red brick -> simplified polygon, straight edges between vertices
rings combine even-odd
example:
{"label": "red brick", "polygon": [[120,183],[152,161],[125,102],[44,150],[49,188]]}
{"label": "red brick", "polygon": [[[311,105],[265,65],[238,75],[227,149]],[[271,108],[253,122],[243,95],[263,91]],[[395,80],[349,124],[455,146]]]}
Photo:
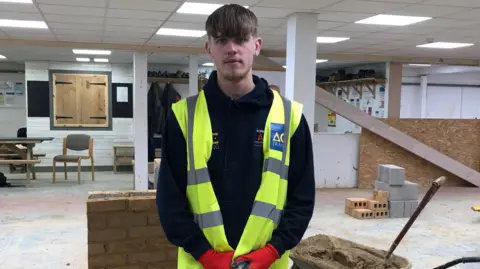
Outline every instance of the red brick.
{"label": "red brick", "polygon": [[148,225],[160,225],[160,221],[158,213],[149,213],[147,217],[148,221]]}
{"label": "red brick", "polygon": [[89,257],[89,267],[98,267],[115,266],[126,265],[127,261],[127,255],[121,254],[112,254],[110,255],[105,255],[93,256]]}
{"label": "red brick", "polygon": [[88,213],[87,215],[87,219],[88,229],[91,230],[102,230],[106,228],[106,218],[104,214],[102,213]]}
{"label": "red brick", "polygon": [[88,255],[90,256],[94,255],[98,255],[105,254],[105,245],[100,243],[91,243],[93,244],[88,244]]}
{"label": "red brick", "polygon": [[148,197],[130,197],[128,201],[128,208],[130,211],[137,212],[157,212],[156,200],[155,197],[150,197],[146,196]]}
{"label": "red brick", "polygon": [[374,213],[372,210],[366,209],[353,209],[352,214],[353,217],[359,219],[373,219],[374,217]]}
{"label": "red brick", "polygon": [[177,269],[177,263],[176,261],[174,262],[168,262],[158,263],[150,264],[148,265],[148,269]]}
{"label": "red brick", "polygon": [[89,243],[96,242],[102,242],[114,240],[120,240],[125,239],[127,235],[127,231],[123,229],[106,229],[108,230],[88,231],[88,241]]}
{"label": "red brick", "polygon": [[112,213],[108,213],[106,219],[106,223],[107,227],[112,228],[125,228],[142,226],[146,226],[147,224],[147,215],[146,215],[142,213],[124,212],[116,212]]}
{"label": "red brick", "polygon": [[378,210],[380,211],[375,211],[374,214],[374,218],[377,219],[389,218],[389,211],[387,210]]}
{"label": "red brick", "polygon": [[146,239],[146,244],[148,248],[148,249],[157,250],[164,250],[170,248],[176,248],[164,237],[158,237],[154,238]]}
{"label": "red brick", "polygon": [[142,252],[148,250],[145,240],[141,239],[137,240],[130,240],[122,241],[107,243],[106,246],[106,253],[110,254],[123,253],[127,253]]}
{"label": "red brick", "polygon": [[89,200],[87,202],[87,212],[99,212],[118,211],[122,211],[126,209],[127,200],[126,196],[121,198],[101,198]]}
{"label": "red brick", "polygon": [[345,202],[345,206],[346,206],[353,209],[366,209],[367,207],[367,199],[363,198],[347,198]]}
{"label": "red brick", "polygon": [[157,252],[149,252],[139,253],[129,254],[128,257],[128,263],[130,264],[145,263],[158,262],[165,261],[167,257],[167,253],[161,252],[155,251]]}
{"label": "red brick", "polygon": [[131,238],[149,238],[161,236],[163,235],[163,230],[161,227],[153,226],[148,226],[144,227],[134,227],[129,229],[128,232],[128,236]]}

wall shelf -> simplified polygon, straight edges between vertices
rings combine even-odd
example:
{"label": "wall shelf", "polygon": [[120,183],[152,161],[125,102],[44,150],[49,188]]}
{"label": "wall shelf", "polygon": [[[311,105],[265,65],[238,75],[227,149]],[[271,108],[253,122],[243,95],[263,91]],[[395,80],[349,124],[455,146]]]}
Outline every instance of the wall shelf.
{"label": "wall shelf", "polygon": [[317,86],[322,88],[325,90],[335,94],[335,91],[340,88],[344,92],[349,95],[351,89],[355,90],[362,98],[362,89],[364,86],[368,88],[375,98],[376,93],[375,89],[377,85],[385,87],[386,83],[386,79],[382,78],[362,78],[360,79],[349,80],[339,81],[325,82],[317,83]]}
{"label": "wall shelf", "polygon": [[[180,84],[189,84],[189,78],[175,78],[157,77],[148,77],[148,81],[151,82],[165,83]],[[202,82],[206,82],[208,80],[206,79],[199,79],[199,86],[203,85],[202,84]]]}

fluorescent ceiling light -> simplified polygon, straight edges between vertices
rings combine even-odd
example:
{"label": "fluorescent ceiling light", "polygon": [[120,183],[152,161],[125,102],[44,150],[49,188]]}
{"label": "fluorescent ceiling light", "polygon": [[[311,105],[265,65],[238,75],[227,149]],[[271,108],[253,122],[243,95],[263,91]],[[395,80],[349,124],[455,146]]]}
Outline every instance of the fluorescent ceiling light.
{"label": "fluorescent ceiling light", "polygon": [[417,45],[417,47],[424,48],[444,49],[449,49],[465,47],[469,46],[473,46],[475,44],[469,43],[463,43],[445,42],[435,42],[433,43],[428,43],[420,45]]}
{"label": "fluorescent ceiling light", "polygon": [[7,59],[4,55],[0,55],[0,59]]}
{"label": "fluorescent ceiling light", "polygon": [[110,55],[111,53],[111,51],[107,50],[88,50],[78,49],[74,49],[72,50],[74,54],[94,55]]}
{"label": "fluorescent ceiling light", "polygon": [[286,69],[288,67],[285,65],[281,66]]}
{"label": "fluorescent ceiling light", "polygon": [[90,58],[76,58],[77,61],[82,62],[90,62]]}
{"label": "fluorescent ceiling light", "polygon": [[377,15],[361,20],[357,21],[354,23],[361,24],[386,25],[397,26],[403,26],[412,24],[424,21],[431,19],[431,17],[406,16],[396,15],[387,15],[379,14],[381,15]]}
{"label": "fluorescent ceiling light", "polygon": [[204,63],[203,66],[214,66],[214,64],[212,63]]}
{"label": "fluorescent ceiling light", "polygon": [[11,3],[26,3],[33,4],[32,0],[0,0],[0,2]]}
{"label": "fluorescent ceiling light", "polygon": [[20,20],[0,19],[0,27],[9,27],[28,28],[48,29],[48,27],[45,22],[41,21],[36,21]]}
{"label": "fluorescent ceiling light", "polygon": [[176,36],[189,37],[201,37],[205,35],[207,31],[199,30],[177,29],[169,28],[160,28],[156,35]]}
{"label": "fluorescent ceiling light", "polygon": [[109,60],[105,58],[94,58],[94,62],[104,63],[109,62]]}
{"label": "fluorescent ceiling light", "polygon": [[409,66],[431,66],[431,64],[409,64]]}
{"label": "fluorescent ceiling light", "polygon": [[350,39],[349,37],[324,37],[321,36],[317,37],[317,43],[335,43],[343,41]]}
{"label": "fluorescent ceiling light", "polygon": [[317,59],[316,62],[317,63],[327,62],[329,60],[325,59]]}
{"label": "fluorescent ceiling light", "polygon": [[[185,2],[177,11],[177,13],[191,14],[204,15],[209,15],[215,11],[217,9],[222,6],[224,5],[220,4],[204,3],[191,2]],[[248,8],[248,5],[243,7]]]}

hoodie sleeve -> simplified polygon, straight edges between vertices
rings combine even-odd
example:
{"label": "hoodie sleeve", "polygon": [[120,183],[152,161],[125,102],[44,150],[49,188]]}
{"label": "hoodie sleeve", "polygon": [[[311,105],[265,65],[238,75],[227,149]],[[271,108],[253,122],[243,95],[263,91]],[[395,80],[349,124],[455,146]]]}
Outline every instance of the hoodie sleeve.
{"label": "hoodie sleeve", "polygon": [[288,182],[287,199],[281,220],[276,230],[275,230],[269,243],[274,246],[281,256],[285,251],[293,249],[302,239],[304,234],[307,229],[313,214],[315,201],[315,190],[314,167],[313,153],[311,136],[308,124],[303,114],[301,121],[291,140],[290,165],[289,164]]}
{"label": "hoodie sleeve", "polygon": [[186,252],[191,254],[196,260],[206,251],[212,247],[199,227],[194,221],[193,215],[189,208],[188,200],[186,196],[187,178],[187,170],[186,143],[182,131],[172,111],[168,116],[162,138],[162,158],[158,180],[157,193],[156,200],[160,221],[167,239],[174,245],[179,247],[183,247]]}

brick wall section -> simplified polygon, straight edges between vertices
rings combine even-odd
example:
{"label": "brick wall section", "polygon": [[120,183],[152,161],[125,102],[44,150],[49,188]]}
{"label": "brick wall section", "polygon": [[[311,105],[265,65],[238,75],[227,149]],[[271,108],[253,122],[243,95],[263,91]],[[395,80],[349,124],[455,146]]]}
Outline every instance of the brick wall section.
{"label": "brick wall section", "polygon": [[163,233],[156,208],[155,191],[132,191],[120,192],[91,192],[87,201],[88,249],[88,269],[173,269],[177,267],[177,248],[168,242]]}

